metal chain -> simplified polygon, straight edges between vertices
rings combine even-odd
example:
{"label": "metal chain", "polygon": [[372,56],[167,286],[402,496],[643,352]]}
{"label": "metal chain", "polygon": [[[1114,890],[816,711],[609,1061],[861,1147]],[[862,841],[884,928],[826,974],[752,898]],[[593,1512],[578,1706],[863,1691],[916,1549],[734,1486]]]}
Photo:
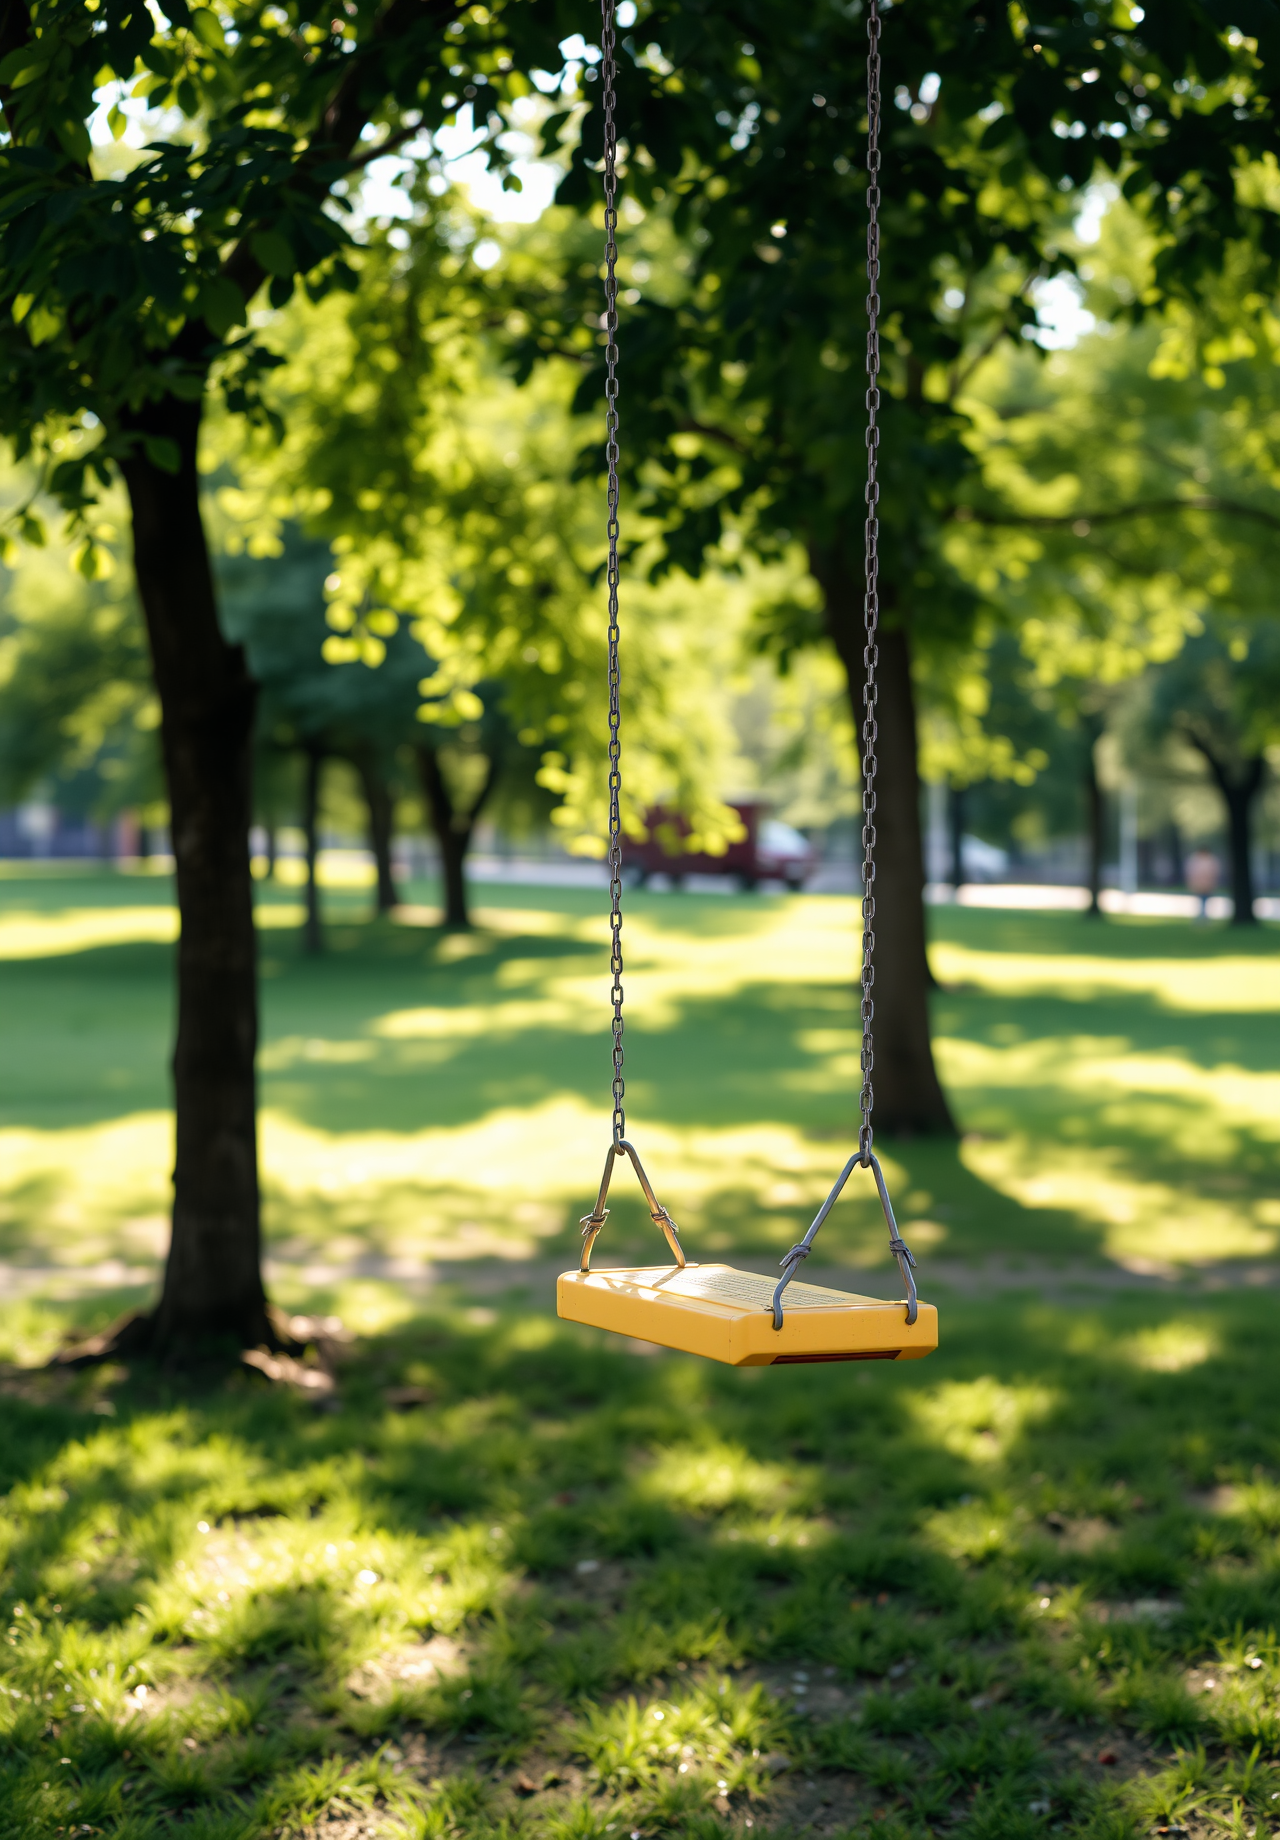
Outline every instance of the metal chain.
{"label": "metal chain", "polygon": [[615,112],[616,41],[613,0],[602,0],[601,79],[603,126],[603,181],[605,216],[605,311],[602,323],[606,333],[606,456],[608,472],[607,541],[609,733],[609,850],[612,995],[613,1140],[616,1145],[625,1139],[623,1019],[622,890],[622,849],[620,817],[619,529],[619,446],[617,312],[617,138]]}
{"label": "metal chain", "polygon": [[857,1166],[869,1167],[874,1175],[894,1255],[906,1286],[906,1322],[912,1325],[919,1315],[913,1256],[898,1231],[882,1170],[872,1148],[875,897],[877,690],[879,598],[878,583],[879,315],[880,244],[879,240],[881,85],[879,0],[868,0],[867,121],[867,236],[867,479],[865,491],[864,716],[861,730],[863,781],[863,938],[861,976],[862,1074],[859,1142],[805,1236],[780,1262],[783,1272],[772,1297],[773,1327],[782,1330],[784,1292],[802,1262],[809,1256],[816,1235]]}
{"label": "metal chain", "polygon": [[863,865],[861,997],[862,1038],[859,1152],[865,1166],[872,1150],[875,911],[876,780],[878,628],[879,610],[878,573],[879,350],[880,274],[879,205],[881,77],[879,0],[869,0],[867,19],[868,46],[867,71],[867,309],[868,327],[866,356],[867,462],[865,542],[864,655],[864,716],[862,728],[863,826]]}
{"label": "metal chain", "polygon": [[[863,866],[861,998],[862,1039],[859,1150],[863,1160],[869,1157],[873,1141],[875,848],[878,632],[879,606],[878,581],[879,318],[880,22],[877,0],[869,0],[867,79],[867,277],[867,464],[865,541],[863,779]],[[602,0],[601,67],[603,130],[603,185],[605,209],[606,453],[608,472],[608,520],[609,848],[612,997],[613,1133],[615,1143],[625,1137],[623,1020],[622,885],[619,665],[619,446],[617,314],[617,159],[614,0]]]}

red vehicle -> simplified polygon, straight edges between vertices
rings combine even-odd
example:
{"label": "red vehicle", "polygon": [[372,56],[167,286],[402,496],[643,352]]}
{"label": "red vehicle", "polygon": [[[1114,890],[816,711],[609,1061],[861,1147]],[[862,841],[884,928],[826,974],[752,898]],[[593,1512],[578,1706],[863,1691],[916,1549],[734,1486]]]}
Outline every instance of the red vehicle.
{"label": "red vehicle", "polygon": [[690,874],[735,877],[743,891],[753,891],[764,880],[782,880],[792,891],[799,891],[818,866],[819,856],[813,845],[790,825],[767,816],[768,807],[761,802],[731,802],[747,833],[740,841],[729,844],[723,855],[681,852],[670,855],[659,838],[659,826],[685,837],[690,829],[687,820],[659,809],[645,814],[649,837],[644,843],[623,837],[623,872],[632,886],[642,886],[652,874],[663,873],[677,889]]}

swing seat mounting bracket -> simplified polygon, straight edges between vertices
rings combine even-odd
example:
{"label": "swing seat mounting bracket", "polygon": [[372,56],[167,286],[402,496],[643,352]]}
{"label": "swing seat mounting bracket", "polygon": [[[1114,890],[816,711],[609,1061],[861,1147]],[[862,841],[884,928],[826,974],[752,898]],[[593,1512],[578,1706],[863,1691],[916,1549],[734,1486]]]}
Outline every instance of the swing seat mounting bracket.
{"label": "swing seat mounting bracket", "polygon": [[610,1213],[606,1203],[615,1163],[620,1156],[628,1157],[635,1170],[654,1224],[663,1234],[672,1253],[677,1269],[684,1269],[686,1260],[675,1221],[657,1199],[652,1186],[634,1146],[625,1138],[615,1138],[607,1152],[596,1204],[592,1212],[579,1220],[584,1234],[580,1268],[582,1274],[590,1273],[590,1259],[596,1240]]}
{"label": "swing seat mounting bracket", "polygon": [[791,1248],[780,1262],[784,1272],[776,1286],[771,1305],[774,1331],[781,1332],[784,1321],[782,1297],[800,1264],[808,1257],[817,1234],[856,1167],[869,1167],[872,1171],[889,1233],[889,1246],[898,1264],[907,1292],[905,1302],[907,1326],[913,1326],[917,1320],[919,1306],[914,1276],[915,1260],[897,1228],[887,1187],[879,1161],[869,1147],[861,1146],[847,1162],[803,1239]]}

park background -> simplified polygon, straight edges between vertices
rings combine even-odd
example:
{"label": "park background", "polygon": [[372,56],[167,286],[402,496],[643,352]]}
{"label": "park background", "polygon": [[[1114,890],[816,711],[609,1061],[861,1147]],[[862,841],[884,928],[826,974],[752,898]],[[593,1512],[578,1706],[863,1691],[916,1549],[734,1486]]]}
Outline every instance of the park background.
{"label": "park background", "polygon": [[[159,697],[132,563],[140,468],[171,477],[170,436],[109,383],[114,336],[162,405],[185,356],[154,265],[130,289],[49,210],[50,264],[9,242],[0,574],[0,1510],[6,1643],[0,1650],[0,1836],[745,1840],[748,1833],[980,1840],[1261,1840],[1280,1831],[1280,1188],[1277,1184],[1280,867],[1275,45],[1266,9],[1060,5],[1043,28],[1015,7],[998,33],[947,0],[886,11],[885,582],[918,743],[892,788],[923,945],[904,1004],[939,1081],[934,1129],[882,1129],[876,1143],[943,1340],[928,1362],[736,1372],[556,1321],[553,1277],[575,1261],[608,1135],[601,305],[594,28],[543,2],[396,25],[412,48],[321,209],[268,166],[347,57],[377,49],[373,10],[199,8],[147,26],[102,0],[112,62],[89,69],[77,9],[33,8],[35,38],[0,64],[7,132],[36,153],[0,173],[8,213],[30,210],[32,172],[128,202],[130,233],[196,264],[204,326],[224,341],[198,442],[198,490],[226,656],[242,645],[257,692],[245,823],[260,1010],[256,1067],[263,1273],[274,1312],[258,1345],[128,1342],[156,1301],[172,1233],[177,907]],[[863,11],[754,5],[749,17],[622,5],[625,179],[621,217],[624,744],[629,826],[713,859],[626,890],[628,1101],[631,1131],[691,1253],[769,1273],[807,1226],[857,1136],[861,794],[839,555],[861,551]],[[243,140],[199,165],[243,99],[254,152],[255,278],[229,306],[212,194],[194,214],[173,173],[247,170]],[[899,1294],[877,1205],[855,1177],[803,1275],[877,1296]],[[737,837],[736,806],[757,806],[807,840],[806,887],[704,872]],[[640,1195],[620,1185],[596,1262],[648,1260],[657,1248]],[[1206,911],[1186,880],[1195,849],[1220,865]]]}

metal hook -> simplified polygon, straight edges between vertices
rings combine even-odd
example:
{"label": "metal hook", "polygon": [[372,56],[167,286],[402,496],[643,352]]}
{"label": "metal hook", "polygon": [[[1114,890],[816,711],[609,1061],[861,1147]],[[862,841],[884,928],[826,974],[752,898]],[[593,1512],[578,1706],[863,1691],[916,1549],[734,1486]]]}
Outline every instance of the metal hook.
{"label": "metal hook", "polygon": [[779,1332],[783,1325],[782,1297],[797,1268],[808,1256],[816,1235],[838,1198],[855,1166],[870,1167],[873,1173],[890,1236],[889,1242],[906,1286],[906,1321],[908,1325],[916,1323],[918,1312],[917,1292],[914,1277],[915,1260],[897,1228],[886,1184],[878,1159],[869,1147],[860,1144],[859,1150],[850,1157],[802,1241],[792,1247],[780,1262],[784,1272],[776,1287],[772,1302],[773,1328]]}
{"label": "metal hook", "polygon": [[676,1224],[665,1208],[657,1200],[652,1186],[635,1149],[626,1138],[616,1138],[607,1153],[596,1204],[591,1214],[580,1219],[583,1232],[583,1247],[580,1265],[581,1273],[589,1273],[591,1252],[609,1213],[606,1203],[615,1161],[625,1152],[634,1167],[655,1225],[662,1231],[679,1269],[685,1269],[686,1258],[680,1243]]}

